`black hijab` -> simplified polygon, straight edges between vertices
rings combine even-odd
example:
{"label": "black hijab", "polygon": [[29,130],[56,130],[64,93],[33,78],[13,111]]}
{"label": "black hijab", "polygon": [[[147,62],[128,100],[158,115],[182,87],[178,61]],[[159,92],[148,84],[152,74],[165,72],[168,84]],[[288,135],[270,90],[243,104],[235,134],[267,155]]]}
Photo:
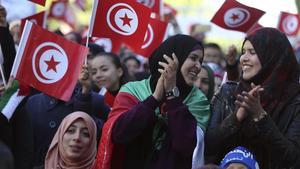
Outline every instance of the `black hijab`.
{"label": "black hijab", "polygon": [[300,88],[299,85],[299,69],[296,58],[291,45],[289,41],[285,35],[281,32],[274,28],[263,28],[254,32],[246,37],[243,43],[243,47],[246,40],[249,40],[253,46],[261,64],[262,68],[254,77],[247,81],[241,79],[240,88],[241,89],[248,91],[250,90],[250,83],[252,82],[257,85],[261,85],[265,89],[261,96],[261,101],[262,105],[267,112],[271,115],[274,120],[279,117],[279,113],[285,104],[297,94]]}
{"label": "black hijab", "polygon": [[163,57],[164,54],[172,58],[172,52],[173,54],[174,52],[178,59],[179,63],[177,73],[176,84],[180,91],[180,97],[184,98],[188,95],[192,88],[192,86],[188,86],[185,81],[182,75],[180,70],[184,62],[188,56],[191,52],[197,49],[201,49],[203,53],[204,52],[203,45],[198,41],[190,36],[186,35],[179,34],[169,38],[162,43],[151,55],[149,61],[150,71],[151,73],[150,84],[152,92],[154,92],[158,80],[160,76],[160,72],[158,72],[158,68],[163,68],[157,63],[160,62],[167,62]]}

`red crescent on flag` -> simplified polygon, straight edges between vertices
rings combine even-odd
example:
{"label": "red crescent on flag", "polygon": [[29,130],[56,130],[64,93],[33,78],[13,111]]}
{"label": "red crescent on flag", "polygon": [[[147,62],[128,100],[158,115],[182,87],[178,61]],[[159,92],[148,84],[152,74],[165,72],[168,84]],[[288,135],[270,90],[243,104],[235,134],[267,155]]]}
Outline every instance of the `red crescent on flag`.
{"label": "red crescent on flag", "polygon": [[[64,50],[58,45],[52,42],[44,42],[38,46],[34,52],[32,59],[32,64],[33,72],[36,78],[43,83],[44,83],[48,84],[53,83],[61,79],[65,74],[68,68],[68,59],[66,54]],[[62,57],[57,60],[60,60],[60,64],[62,64],[63,70],[62,70],[58,67],[59,71],[55,73],[58,74],[53,78],[46,77],[42,71],[41,68],[41,59],[43,56],[44,58],[48,51],[49,52],[53,52],[50,50],[52,50],[58,53]],[[54,56],[54,55],[52,57],[56,58]]]}
{"label": "red crescent on flag", "polygon": [[43,47],[39,50],[37,52],[35,56],[37,57],[33,60],[34,65],[33,63],[33,65],[35,68],[36,72],[40,78],[41,78],[47,81],[51,80],[53,79],[50,79],[44,76],[41,71],[40,68],[39,64],[40,62],[41,57],[44,52],[51,49],[55,49],[56,50],[53,46],[45,46]]}
{"label": "red crescent on flag", "polygon": [[154,34],[152,26],[149,24],[148,25],[147,30],[145,35],[144,42],[141,48],[144,49],[148,47],[152,42],[154,37]]}
{"label": "red crescent on flag", "polygon": [[[237,27],[242,25],[248,21],[250,17],[250,14],[248,10],[241,8],[232,8],[230,9],[225,13],[224,18],[224,22],[227,26],[232,27]],[[234,14],[237,18],[235,18],[235,20],[231,17],[233,17]]]}
{"label": "red crescent on flag", "polygon": [[[130,11],[136,17],[134,18],[130,18],[132,19],[132,23],[137,22],[138,22],[138,18],[136,13],[133,8],[132,8],[127,4],[123,3],[119,3],[114,5],[109,9],[109,10],[107,14],[107,21],[110,28],[114,31],[123,35],[130,35],[134,33],[136,31],[137,27],[138,26],[132,26],[135,28],[132,28],[131,27],[132,31],[127,31],[123,29],[119,26],[117,25],[116,20],[116,16],[119,11],[123,9],[126,9]],[[128,14],[127,12],[126,14]]]}

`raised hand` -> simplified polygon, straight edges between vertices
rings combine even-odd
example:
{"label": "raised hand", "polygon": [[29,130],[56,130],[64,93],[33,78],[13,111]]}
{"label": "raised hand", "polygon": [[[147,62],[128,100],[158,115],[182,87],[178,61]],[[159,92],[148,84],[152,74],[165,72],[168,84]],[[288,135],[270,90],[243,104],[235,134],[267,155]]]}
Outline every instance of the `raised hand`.
{"label": "raised hand", "polygon": [[90,90],[91,86],[91,82],[89,78],[89,74],[88,67],[87,65],[83,65],[79,76],[79,82],[81,83],[82,87],[82,92],[83,94],[87,94]]}
{"label": "raised hand", "polygon": [[237,55],[237,51],[236,46],[232,45],[230,46],[229,47],[226,53],[225,54],[225,58],[228,64],[231,65],[235,65],[237,61],[236,57]]}
{"label": "raised hand", "polygon": [[240,107],[237,112],[237,117],[239,121],[244,119],[246,117],[247,113],[254,119],[255,119],[261,116],[261,114],[264,114],[265,112],[260,102],[260,93],[263,92],[264,89],[259,85],[256,86],[256,85],[252,83],[251,85],[252,89],[248,92],[242,92],[242,95],[238,95],[238,97],[235,103],[236,105]]}
{"label": "raised hand", "polygon": [[176,85],[176,77],[178,66],[178,60],[175,54],[173,53],[171,59],[169,56],[165,55],[163,56],[167,63],[161,62],[159,62],[159,66],[160,65],[164,68],[158,70],[160,73],[164,75],[164,82],[163,84],[165,93],[166,92],[171,91]]}

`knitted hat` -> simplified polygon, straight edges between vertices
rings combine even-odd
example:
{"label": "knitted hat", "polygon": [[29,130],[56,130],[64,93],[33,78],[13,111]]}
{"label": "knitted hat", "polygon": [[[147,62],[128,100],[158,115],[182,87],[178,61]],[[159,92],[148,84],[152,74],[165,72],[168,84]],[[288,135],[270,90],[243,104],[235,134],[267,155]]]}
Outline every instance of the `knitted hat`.
{"label": "knitted hat", "polygon": [[222,169],[226,169],[230,164],[234,163],[238,163],[243,164],[249,168],[247,169],[259,169],[259,166],[255,158],[251,152],[245,148],[240,146],[238,147],[237,147],[232,151],[231,151],[225,155],[224,159],[221,162],[220,166]]}

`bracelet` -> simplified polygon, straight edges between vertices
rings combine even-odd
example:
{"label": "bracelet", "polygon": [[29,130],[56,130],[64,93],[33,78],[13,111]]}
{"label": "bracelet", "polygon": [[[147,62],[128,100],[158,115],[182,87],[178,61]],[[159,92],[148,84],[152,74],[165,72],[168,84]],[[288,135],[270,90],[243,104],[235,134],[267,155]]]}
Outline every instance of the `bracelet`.
{"label": "bracelet", "polygon": [[267,114],[264,110],[263,113],[260,114],[257,118],[253,118],[253,121],[256,122],[257,122],[264,118]]}

